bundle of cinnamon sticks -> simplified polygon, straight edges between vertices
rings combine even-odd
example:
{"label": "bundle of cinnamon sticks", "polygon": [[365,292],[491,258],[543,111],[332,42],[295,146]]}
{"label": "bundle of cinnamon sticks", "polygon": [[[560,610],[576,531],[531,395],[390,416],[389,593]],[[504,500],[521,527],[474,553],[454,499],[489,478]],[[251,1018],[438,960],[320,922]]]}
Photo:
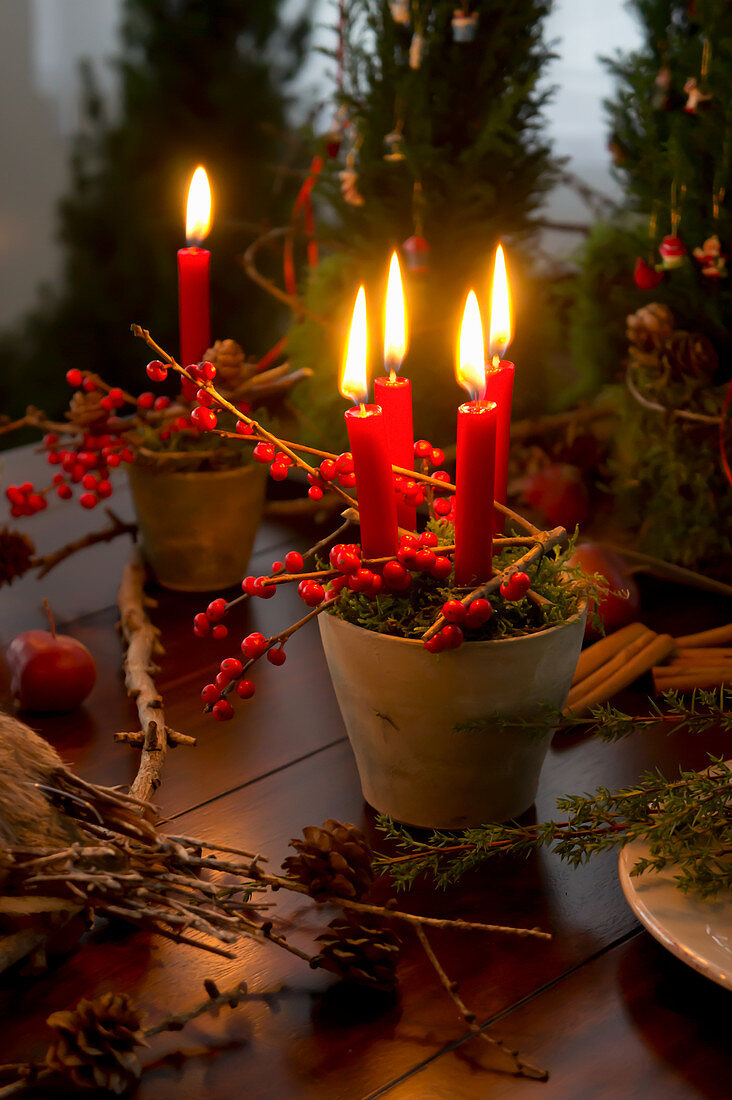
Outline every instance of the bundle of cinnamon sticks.
{"label": "bundle of cinnamon sticks", "polygon": [[656,695],[668,690],[691,691],[697,688],[712,688],[732,681],[732,624],[696,634],[674,638],[667,634],[658,634],[637,621],[624,627],[587,648],[580,655],[572,686],[565,705],[565,712],[577,717],[583,716],[593,707],[606,702],[645,673],[652,672]]}

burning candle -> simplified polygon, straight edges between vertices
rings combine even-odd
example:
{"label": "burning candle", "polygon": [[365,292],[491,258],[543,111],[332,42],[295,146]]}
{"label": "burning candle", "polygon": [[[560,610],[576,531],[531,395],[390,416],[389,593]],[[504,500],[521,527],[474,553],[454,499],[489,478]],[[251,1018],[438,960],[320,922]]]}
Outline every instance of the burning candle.
{"label": "burning candle", "polygon": [[354,402],[354,408],[346,411],[345,417],[354,467],[363,553],[365,558],[393,556],[397,548],[397,526],[396,503],[391,465],[387,447],[382,410],[379,406],[365,403],[368,395],[367,362],[367,329],[365,291],[362,285],[358,291],[344,357],[340,386],[341,395]]}
{"label": "burning candle", "polygon": [[200,246],[209,233],[211,222],[211,195],[208,178],[204,168],[199,165],[193,174],[189,188],[187,205],[186,228],[187,247],[178,251],[180,360],[183,366],[199,362],[210,345],[210,301],[209,280],[210,252]]}
{"label": "burning candle", "polygon": [[[397,377],[407,350],[407,333],[406,310],[400,269],[397,255],[395,251],[391,259],[387,287],[384,324],[384,363],[388,376],[375,378],[375,401],[382,409],[389,458],[392,465],[413,469],[414,461],[414,443],[411,384],[409,379]],[[399,526],[412,531],[416,529],[416,509],[400,496],[397,502],[397,515]]]}
{"label": "burning candle", "polygon": [[460,334],[456,370],[458,380],[471,396],[471,400],[459,407],[457,421],[457,451],[455,507],[455,583],[459,586],[469,586],[489,579],[492,572],[492,548],[497,417],[496,403],[485,401],[485,375],[484,342],[479,307],[475,294],[472,290],[467,298]]}
{"label": "burning candle", "polygon": [[[495,500],[506,505],[512,398],[514,377],[514,364],[502,359],[512,338],[510,298],[503,249],[499,244],[496,254],[493,279],[489,349],[490,360],[486,374],[486,399],[497,404],[495,479]],[[494,530],[501,533],[504,529],[505,518],[496,512]]]}

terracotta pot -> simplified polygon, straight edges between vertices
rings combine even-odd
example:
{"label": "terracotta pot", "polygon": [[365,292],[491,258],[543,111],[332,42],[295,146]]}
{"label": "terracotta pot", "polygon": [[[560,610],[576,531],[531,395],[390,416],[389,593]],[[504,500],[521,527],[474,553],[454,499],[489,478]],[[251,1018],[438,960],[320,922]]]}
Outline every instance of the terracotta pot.
{"label": "terracotta pot", "polygon": [[544,702],[561,708],[566,700],[582,643],[586,614],[585,607],[567,622],[535,634],[492,641],[464,643],[459,649],[432,655],[417,641],[396,638],[369,631],[326,613],[319,617],[321,636],[334,688],[358,767],[364,796],[374,808],[408,825],[456,830],[492,820],[503,821],[517,817],[532,805],[552,732],[537,740],[514,729],[508,731],[490,719],[496,715],[533,715]]}
{"label": "terracotta pot", "polygon": [[129,468],[130,483],[145,556],[158,582],[163,586],[172,590],[206,592],[224,589],[239,584],[245,575],[263,507],[266,483],[266,471],[259,463],[225,470],[175,472],[145,465],[132,464]]}

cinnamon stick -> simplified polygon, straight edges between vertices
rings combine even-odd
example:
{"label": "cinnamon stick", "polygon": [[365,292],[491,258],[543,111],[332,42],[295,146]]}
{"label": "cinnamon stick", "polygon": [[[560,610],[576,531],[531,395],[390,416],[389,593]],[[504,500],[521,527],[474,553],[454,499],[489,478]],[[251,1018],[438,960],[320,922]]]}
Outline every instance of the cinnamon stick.
{"label": "cinnamon stick", "polygon": [[594,672],[647,630],[641,622],[634,622],[603,638],[583,650],[579,657],[573,681],[574,686]]}
{"label": "cinnamon stick", "polygon": [[703,632],[682,636],[676,639],[677,647],[684,648],[713,647],[727,643],[732,644],[732,622],[727,625],[712,629]]}
{"label": "cinnamon stick", "polygon": [[667,665],[659,668],[653,667],[654,693],[658,695],[666,691],[673,690],[688,692],[698,689],[711,689],[732,682],[732,668],[728,671],[719,668],[705,669],[701,668],[670,670]]}
{"label": "cinnamon stick", "polygon": [[707,662],[711,659],[715,661],[732,660],[732,648],[724,647],[678,648],[678,641],[677,643],[677,655],[675,659],[680,660]]}
{"label": "cinnamon stick", "polygon": [[[621,665],[594,688],[565,706],[565,713],[569,712],[576,717],[584,715],[591,707],[605,702],[646,672],[669,656],[675,648],[675,640],[669,635],[654,636],[642,649],[629,659],[626,650],[619,655],[611,665],[617,664]],[[637,640],[628,650],[639,644]],[[605,673],[607,674],[610,666],[606,666]]]}
{"label": "cinnamon stick", "polygon": [[602,664],[593,672],[571,688],[566,705],[570,706],[600,685],[611,676],[622,669],[625,664],[643,650],[657,635],[643,624],[640,633],[618,651],[612,659]]}

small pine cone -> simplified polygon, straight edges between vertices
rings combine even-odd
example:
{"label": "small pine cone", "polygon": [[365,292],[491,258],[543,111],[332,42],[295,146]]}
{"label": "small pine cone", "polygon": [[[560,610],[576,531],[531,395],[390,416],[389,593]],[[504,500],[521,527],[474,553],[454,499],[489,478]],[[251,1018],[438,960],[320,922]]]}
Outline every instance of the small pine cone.
{"label": "small pine cone", "polygon": [[215,384],[223,391],[233,391],[252,373],[248,365],[242,348],[236,341],[229,339],[221,341],[217,340],[212,347],[205,352],[203,358],[213,363],[217,370],[217,379]]}
{"label": "small pine cone", "polygon": [[105,421],[108,417],[108,413],[101,405],[101,401],[104,395],[100,390],[94,390],[88,393],[81,391],[76,391],[70,400],[69,410],[66,414],[67,418],[74,424],[85,429]]}
{"label": "small pine cone", "polygon": [[690,377],[701,378],[711,378],[717,368],[718,360],[716,350],[708,338],[700,334],[680,330],[671,334],[661,352],[661,363],[664,368],[668,368],[671,377],[677,379]]}
{"label": "small pine cone", "polygon": [[46,1053],[46,1063],[50,1069],[65,1077],[77,1088],[106,1089],[119,1095],[131,1088],[140,1078],[142,1070],[134,1048],[147,1045],[141,1026],[142,1014],[134,1008],[128,995],[108,993],[92,1000],[82,999],[73,1010],[55,1012],[46,1021],[58,1034]]}
{"label": "small pine cone", "polygon": [[32,541],[20,532],[4,528],[0,532],[0,586],[11,583],[15,578],[24,575],[31,567],[32,559],[35,553],[35,547]]}
{"label": "small pine cone", "polygon": [[307,887],[310,895],[315,898],[342,897],[357,900],[367,892],[373,881],[372,854],[366,837],[356,826],[329,819],[320,827],[310,826],[303,830],[303,839],[295,838],[289,842],[298,855],[287,857],[282,866],[288,876]]}
{"label": "small pine cone", "polygon": [[330,922],[327,931],[317,938],[322,947],[311,965],[337,974],[342,980],[353,982],[386,992],[393,992],[398,984],[396,969],[400,954],[401,944],[397,935],[389,928],[372,920],[359,923],[354,916],[350,918],[338,918]]}
{"label": "small pine cone", "polygon": [[650,303],[626,318],[627,336],[632,347],[637,348],[644,352],[656,351],[671,335],[674,329],[674,317],[668,307],[659,303]]}

